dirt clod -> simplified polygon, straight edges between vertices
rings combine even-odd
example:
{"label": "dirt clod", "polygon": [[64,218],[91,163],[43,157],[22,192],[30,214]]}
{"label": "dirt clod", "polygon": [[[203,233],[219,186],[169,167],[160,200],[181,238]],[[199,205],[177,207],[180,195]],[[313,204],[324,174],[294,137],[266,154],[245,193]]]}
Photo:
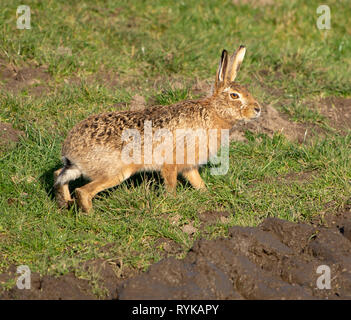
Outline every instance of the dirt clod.
{"label": "dirt clod", "polygon": [[165,253],[164,256],[166,257],[170,254],[174,254],[174,255],[181,252],[182,250],[182,246],[178,243],[172,240],[165,238],[160,238],[156,241],[155,245],[155,249],[156,248],[162,249]]}
{"label": "dirt clod", "polygon": [[[73,273],[67,274],[60,277],[46,276],[40,277],[38,273],[31,273],[31,289],[18,289],[16,286],[8,291],[0,295],[1,300],[40,300],[77,300],[94,299],[95,297],[91,292],[91,288],[87,280],[84,280],[76,278]],[[19,275],[13,274],[13,279]]]}
{"label": "dirt clod", "polygon": [[[338,228],[334,227],[315,226],[302,223],[294,223],[274,218],[268,218],[258,227],[234,227],[229,230],[229,238],[223,238],[215,240],[200,240],[196,242],[191,250],[183,260],[177,260],[172,257],[165,259],[150,267],[149,271],[126,281],[120,285],[118,290],[120,299],[327,299],[351,298],[351,243]],[[317,288],[317,280],[320,275],[316,269],[321,265],[327,265],[331,271],[331,289],[325,290]]]}

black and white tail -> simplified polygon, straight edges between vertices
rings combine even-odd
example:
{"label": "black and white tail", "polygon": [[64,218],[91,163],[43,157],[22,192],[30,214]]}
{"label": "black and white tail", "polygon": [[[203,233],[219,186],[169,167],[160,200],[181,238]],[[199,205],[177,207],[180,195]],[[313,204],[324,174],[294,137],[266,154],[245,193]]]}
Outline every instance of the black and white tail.
{"label": "black and white tail", "polygon": [[66,184],[70,181],[79,178],[82,174],[79,168],[74,164],[67,158],[62,156],[62,160],[64,164],[64,166],[57,178],[54,186],[61,186]]}

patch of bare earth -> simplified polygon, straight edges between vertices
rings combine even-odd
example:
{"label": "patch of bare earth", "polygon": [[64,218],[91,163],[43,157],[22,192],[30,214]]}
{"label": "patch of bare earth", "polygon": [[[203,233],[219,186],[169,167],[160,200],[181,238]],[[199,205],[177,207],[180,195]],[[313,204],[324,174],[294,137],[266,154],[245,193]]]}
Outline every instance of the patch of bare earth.
{"label": "patch of bare earth", "polygon": [[91,74],[83,75],[78,75],[70,76],[64,79],[65,84],[80,86],[82,83],[86,83],[90,85],[96,85],[105,87],[110,89],[127,88],[129,89],[132,88],[137,91],[142,89],[142,77],[135,75],[122,75],[118,72],[113,70],[109,70],[102,66],[98,71]]}
{"label": "patch of bare earth", "polygon": [[274,133],[279,133],[283,135],[290,141],[296,141],[301,143],[313,137],[316,132],[320,132],[321,130],[318,126],[314,125],[310,125],[293,122],[288,120],[286,116],[277,111],[275,108],[270,105],[266,105],[268,106],[263,106],[261,116],[257,120],[253,120],[249,122],[239,122],[230,132],[230,138],[233,140],[242,141],[246,141],[245,135],[245,131],[249,130],[255,133],[262,133],[266,134],[270,137],[272,137]]}
{"label": "patch of bare earth", "polygon": [[[126,279],[138,274],[138,271],[130,267],[124,265],[118,260],[93,259],[83,263],[79,271],[71,272],[62,276],[57,277],[48,275],[42,276],[35,272],[31,273],[31,289],[20,289],[15,286],[9,290],[0,291],[0,300],[20,300],[24,299],[37,300],[81,300],[102,298],[107,299],[117,299],[117,287]],[[16,266],[11,266],[7,272],[0,274],[0,285],[13,280],[17,281],[19,275],[16,271]]]}
{"label": "patch of bare earth", "polygon": [[221,223],[225,224],[229,222],[230,213],[226,211],[203,211],[198,214],[198,217],[201,223],[200,226],[200,231],[204,231],[207,226],[216,225],[214,224]]}
{"label": "patch of bare earth", "polygon": [[154,247],[159,250],[160,250],[160,253],[163,258],[170,257],[168,256],[173,255],[175,256],[183,252],[184,249],[182,245],[173,240],[166,238],[160,238],[156,240]]}
{"label": "patch of bare earth", "polygon": [[301,184],[310,182],[317,174],[317,172],[313,171],[305,171],[301,172],[291,172],[287,174],[281,176],[273,177],[267,177],[262,180],[253,180],[249,186],[249,188],[252,187],[258,183],[269,184],[273,184],[286,185],[290,184],[295,183]]}
{"label": "patch of bare earth", "polygon": [[307,102],[308,106],[315,109],[321,114],[325,116],[328,120],[329,125],[335,129],[340,133],[344,134],[351,129],[351,98],[333,97],[327,97],[323,98],[316,102]]}
{"label": "patch of bare earth", "polygon": [[[41,276],[37,273],[33,272],[31,274],[31,289],[18,289],[16,286],[9,290],[2,293],[0,291],[0,300],[45,300],[49,299],[62,300],[72,300],[95,299],[88,281],[76,278],[73,273],[70,273],[60,277],[46,276]],[[16,272],[16,267],[12,266],[6,273],[0,276],[0,280],[3,284],[11,279],[17,280],[19,275]]]}
{"label": "patch of bare earth", "polygon": [[144,97],[138,94],[137,94],[133,96],[130,103],[130,110],[133,111],[140,111],[145,109],[146,107],[146,101]]}
{"label": "patch of bare earth", "polygon": [[127,83],[131,83],[136,79],[130,78],[128,77],[123,79],[118,72],[117,72],[110,70],[106,70],[102,69],[102,70],[98,72],[88,76],[86,80],[89,83],[98,83],[109,88],[115,88],[121,86],[126,86],[129,84]]}
{"label": "patch of bare earth", "polygon": [[[294,223],[274,218],[267,219],[257,227],[233,227],[229,229],[229,237],[212,240],[201,240],[197,241],[184,259],[178,260],[172,257],[163,260],[156,264],[152,265],[148,271],[125,281],[118,288],[119,299],[347,299],[351,298],[351,241],[345,236],[349,227],[347,217],[343,215],[343,219],[338,219],[337,226],[316,226],[303,223]],[[324,290],[317,288],[317,281],[320,276],[316,269],[322,265],[326,265],[330,268],[332,277],[330,290]]]}
{"label": "patch of bare earth", "polygon": [[24,135],[22,131],[14,129],[11,124],[5,123],[0,122],[0,152],[6,150],[10,147],[14,145],[19,141],[20,137]]}
{"label": "patch of bare earth", "polygon": [[20,67],[10,64],[5,63],[4,60],[0,60],[0,87],[2,90],[10,92],[16,94],[24,90],[27,90],[29,95],[40,96],[49,91],[47,84],[51,77],[48,72],[47,67],[43,66],[37,66],[32,64],[28,64]]}
{"label": "patch of bare earth", "polygon": [[100,258],[85,262],[83,265],[83,269],[86,273],[88,278],[90,278],[89,284],[92,284],[93,280],[98,290],[102,291],[102,296],[99,298],[110,299],[117,299],[117,288],[121,283],[125,279],[132,277],[138,274],[138,271],[128,266],[124,266],[121,260],[105,260]]}
{"label": "patch of bare earth", "polygon": [[344,212],[340,212],[333,214],[326,214],[315,218],[314,224],[316,224],[319,226],[325,226],[338,229],[340,233],[346,237],[347,239],[351,241],[351,211],[342,211]]}

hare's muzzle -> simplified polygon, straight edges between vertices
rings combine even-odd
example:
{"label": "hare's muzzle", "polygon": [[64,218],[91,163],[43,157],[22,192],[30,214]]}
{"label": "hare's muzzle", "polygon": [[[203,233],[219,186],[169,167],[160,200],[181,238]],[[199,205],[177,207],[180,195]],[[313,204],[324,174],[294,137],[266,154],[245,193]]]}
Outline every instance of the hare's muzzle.
{"label": "hare's muzzle", "polygon": [[257,102],[253,105],[253,109],[255,113],[255,118],[258,118],[261,114],[261,107]]}

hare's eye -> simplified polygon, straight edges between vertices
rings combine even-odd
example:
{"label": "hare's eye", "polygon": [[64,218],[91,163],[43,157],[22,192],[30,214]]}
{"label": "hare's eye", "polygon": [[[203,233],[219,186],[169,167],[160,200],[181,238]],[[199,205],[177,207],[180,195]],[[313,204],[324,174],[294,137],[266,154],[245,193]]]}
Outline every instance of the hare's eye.
{"label": "hare's eye", "polygon": [[231,93],[230,96],[232,99],[238,99],[239,98],[239,94],[235,93]]}

